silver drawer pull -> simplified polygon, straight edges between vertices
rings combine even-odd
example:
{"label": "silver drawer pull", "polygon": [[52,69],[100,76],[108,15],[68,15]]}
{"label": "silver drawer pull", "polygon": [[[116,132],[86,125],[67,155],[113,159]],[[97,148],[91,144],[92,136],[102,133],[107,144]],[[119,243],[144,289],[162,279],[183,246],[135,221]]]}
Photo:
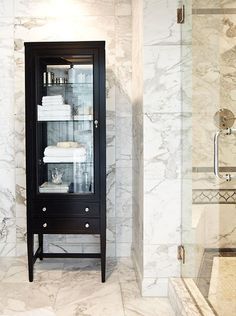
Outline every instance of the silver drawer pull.
{"label": "silver drawer pull", "polygon": [[43,226],[45,229],[47,227],[47,223],[44,223]]}
{"label": "silver drawer pull", "polygon": [[44,212],[46,212],[47,208],[46,210],[46,207],[43,207],[42,210]]}
{"label": "silver drawer pull", "polygon": [[85,228],[89,228],[90,226],[90,224],[89,223],[85,223]]}
{"label": "silver drawer pull", "polygon": [[87,207],[85,208],[85,212],[89,212],[90,209]]}

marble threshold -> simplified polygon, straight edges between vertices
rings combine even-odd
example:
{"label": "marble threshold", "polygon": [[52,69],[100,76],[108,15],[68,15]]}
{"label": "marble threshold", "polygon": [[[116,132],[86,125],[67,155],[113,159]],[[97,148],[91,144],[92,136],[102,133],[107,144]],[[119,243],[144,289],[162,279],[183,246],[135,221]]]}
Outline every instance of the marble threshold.
{"label": "marble threshold", "polygon": [[171,305],[175,312],[179,316],[215,316],[215,314],[209,306],[205,299],[200,292],[192,279],[172,278],[169,281],[169,287],[168,294]]}

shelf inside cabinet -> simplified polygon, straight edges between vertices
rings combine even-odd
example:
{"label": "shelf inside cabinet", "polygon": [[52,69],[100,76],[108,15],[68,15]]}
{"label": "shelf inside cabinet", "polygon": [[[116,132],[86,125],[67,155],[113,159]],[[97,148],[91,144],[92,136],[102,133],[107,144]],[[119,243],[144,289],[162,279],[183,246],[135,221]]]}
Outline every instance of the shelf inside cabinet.
{"label": "shelf inside cabinet", "polygon": [[57,83],[43,84],[43,87],[50,87],[48,88],[52,87],[69,86],[84,86],[82,87],[86,86],[90,87],[94,84],[92,82],[76,83],[70,83],[66,82],[68,83]]}
{"label": "shelf inside cabinet", "polygon": [[86,115],[86,114],[84,115],[75,115],[73,116],[69,119],[59,118],[55,116],[56,117],[51,117],[50,119],[46,118],[47,119],[41,119],[37,121],[39,122],[44,122],[59,121],[57,122],[62,121],[68,122],[79,121],[93,121],[93,115],[91,114]]}

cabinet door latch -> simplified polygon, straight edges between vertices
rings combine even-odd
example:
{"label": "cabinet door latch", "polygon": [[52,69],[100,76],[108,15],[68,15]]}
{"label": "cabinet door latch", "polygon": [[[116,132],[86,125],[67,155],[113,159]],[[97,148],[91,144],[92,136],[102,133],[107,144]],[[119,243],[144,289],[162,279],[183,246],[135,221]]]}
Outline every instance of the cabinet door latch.
{"label": "cabinet door latch", "polygon": [[95,128],[98,128],[98,120],[95,120],[94,122]]}
{"label": "cabinet door latch", "polygon": [[185,263],[185,249],[183,245],[179,245],[177,251],[177,258],[180,262],[181,260],[184,265]]}

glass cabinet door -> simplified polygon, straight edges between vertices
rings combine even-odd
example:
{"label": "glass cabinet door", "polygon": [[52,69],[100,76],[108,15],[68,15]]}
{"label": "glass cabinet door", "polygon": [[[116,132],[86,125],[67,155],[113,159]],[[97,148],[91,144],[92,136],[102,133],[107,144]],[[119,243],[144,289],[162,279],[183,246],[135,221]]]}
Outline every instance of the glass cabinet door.
{"label": "glass cabinet door", "polygon": [[97,123],[94,119],[94,85],[93,56],[87,55],[70,58],[63,57],[51,58],[51,57],[40,60],[40,72],[39,76],[41,82],[38,86],[37,97],[37,139],[38,177],[38,193],[94,194],[94,129]]}

